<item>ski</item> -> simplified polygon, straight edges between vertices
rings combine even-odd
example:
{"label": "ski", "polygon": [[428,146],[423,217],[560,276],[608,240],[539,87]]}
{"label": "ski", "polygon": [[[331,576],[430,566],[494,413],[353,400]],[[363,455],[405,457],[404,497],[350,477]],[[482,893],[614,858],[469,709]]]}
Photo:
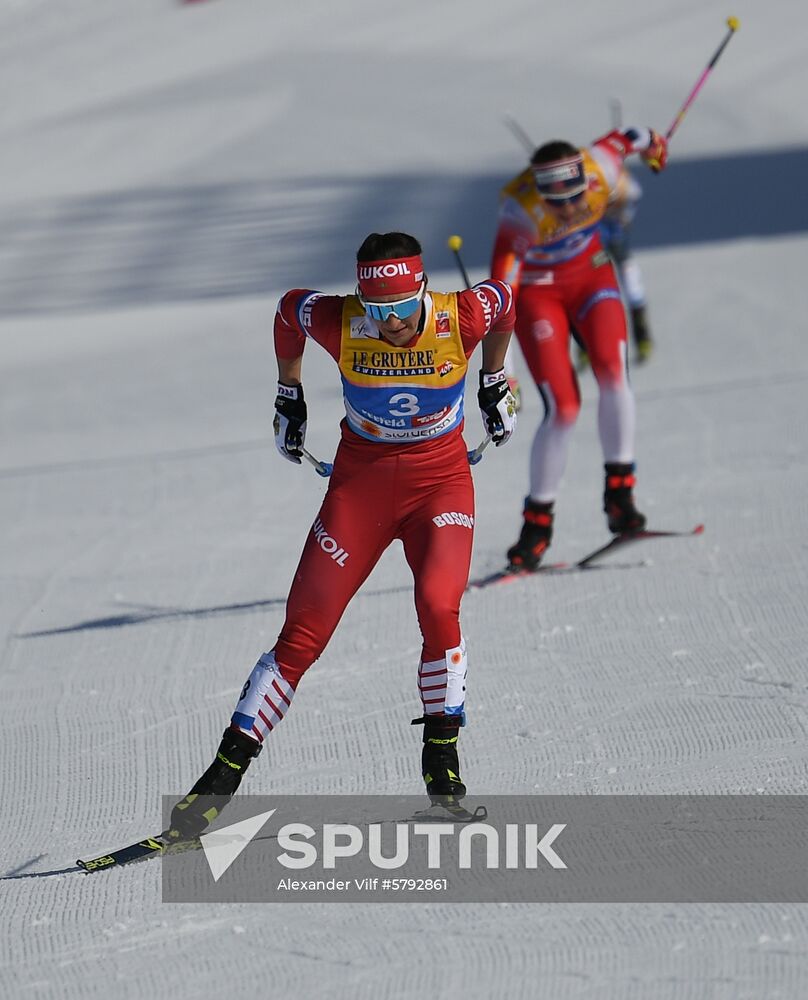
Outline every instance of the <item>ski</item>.
{"label": "ski", "polygon": [[571,569],[568,563],[559,562],[539,566],[533,570],[526,569],[521,567],[509,566],[483,577],[472,580],[467,584],[467,590],[474,590],[511,582],[524,577],[528,577],[543,573],[545,574]]}
{"label": "ski", "polygon": [[527,577],[543,574],[573,572],[586,569],[592,566],[605,556],[630,542],[667,537],[688,537],[703,534],[704,524],[698,524],[692,529],[679,531],[644,529],[640,531],[615,535],[606,543],[573,564],[562,562],[543,564],[532,570],[510,565],[486,576],[469,581],[466,590],[475,590],[512,582]]}
{"label": "ski", "polygon": [[161,834],[154,837],[149,837],[130,845],[97,857],[87,860],[77,859],[77,865],[87,873],[92,873],[147,860],[168,853],[172,854],[190,850],[196,850],[202,845],[198,839],[169,844]]}
{"label": "ski", "polygon": [[[89,874],[125,866],[169,854],[173,855],[202,848],[200,838],[174,843],[168,843],[161,834],[153,837],[149,837],[130,845],[87,860],[78,859],[76,863],[80,869]],[[450,822],[461,823],[478,822],[484,820],[488,814],[485,806],[477,806],[472,813],[459,803],[433,803],[427,808],[412,814],[410,822]]]}
{"label": "ski", "polygon": [[577,569],[584,569],[592,565],[603,557],[631,542],[664,537],[687,537],[701,534],[704,530],[704,524],[698,524],[694,528],[684,531],[675,531],[647,529],[615,535],[609,542],[590,553],[574,564]]}
{"label": "ski", "polygon": [[488,811],[484,805],[477,806],[472,813],[458,802],[444,803],[433,802],[427,809],[416,811],[410,818],[411,822],[443,823],[450,822],[462,823],[479,822],[487,819]]}
{"label": "ski", "polygon": [[86,872],[90,873],[116,866],[120,866],[154,857],[163,854],[167,845],[159,836],[148,838],[128,846],[88,860],[78,859],[76,863]]}

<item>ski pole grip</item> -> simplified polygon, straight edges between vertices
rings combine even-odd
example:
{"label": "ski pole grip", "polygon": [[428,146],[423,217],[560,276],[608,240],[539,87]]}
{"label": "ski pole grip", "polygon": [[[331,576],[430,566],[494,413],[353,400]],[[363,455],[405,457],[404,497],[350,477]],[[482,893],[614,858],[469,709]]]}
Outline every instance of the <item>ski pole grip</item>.
{"label": "ski pole grip", "polygon": [[487,434],[481,443],[474,449],[467,452],[468,461],[471,466],[478,464],[482,457],[484,451],[490,443],[492,439],[490,434]]}
{"label": "ski pole grip", "polygon": [[333,463],[322,462],[316,458],[303,447],[302,452],[303,457],[311,464],[319,475],[325,478],[329,478],[333,471]]}

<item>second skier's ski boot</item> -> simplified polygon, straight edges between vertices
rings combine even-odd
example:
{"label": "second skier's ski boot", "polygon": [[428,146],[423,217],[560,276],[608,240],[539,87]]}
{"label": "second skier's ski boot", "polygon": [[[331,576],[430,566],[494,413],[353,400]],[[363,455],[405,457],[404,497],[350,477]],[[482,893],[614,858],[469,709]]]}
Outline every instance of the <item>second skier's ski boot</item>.
{"label": "second skier's ski boot", "polygon": [[506,552],[510,566],[531,571],[536,569],[550,544],[553,530],[553,502],[536,502],[527,497],[525,501],[523,515],[524,520],[518,541]]}
{"label": "second skier's ski boot", "polygon": [[442,805],[451,804],[463,798],[466,793],[466,787],[461,779],[457,747],[458,734],[463,721],[462,716],[426,715],[421,719],[413,720],[414,724],[423,722],[424,726],[422,761],[422,773],[426,786],[427,793],[433,803]]}
{"label": "second skier's ski boot", "polygon": [[635,484],[634,464],[606,463],[605,468],[604,512],[607,516],[609,530],[615,534],[622,534],[640,531],[646,526],[646,518],[634,505],[633,488]]}
{"label": "second skier's ski boot", "polygon": [[[168,829],[162,834],[163,838],[171,842],[190,840],[198,837],[218,815],[222,807],[235,793],[249,764],[261,751],[263,745],[237,730],[228,727],[225,731],[214,761],[184,798],[173,807]],[[227,799],[217,807],[212,806],[207,796],[223,796]]]}

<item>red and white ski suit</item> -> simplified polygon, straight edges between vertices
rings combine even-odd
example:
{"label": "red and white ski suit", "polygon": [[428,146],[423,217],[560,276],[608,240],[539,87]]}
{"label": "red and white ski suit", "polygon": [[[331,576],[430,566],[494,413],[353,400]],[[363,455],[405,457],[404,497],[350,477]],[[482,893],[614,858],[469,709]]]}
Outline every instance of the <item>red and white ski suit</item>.
{"label": "red and white ski suit", "polygon": [[244,687],[231,723],[260,742],[284,716],[301,676],[324,650],[347,605],[393,540],[400,539],[414,578],[414,598],[423,641],[418,685],[426,714],[463,715],[467,655],[459,621],[460,600],[468,580],[473,541],[474,493],[465,443],[462,437],[464,388],[468,358],[487,333],[513,330],[514,314],[511,288],[502,281],[488,281],[460,293],[426,293],[422,332],[401,348],[385,342],[355,296],[328,296],[307,290],[291,290],[280,299],[275,322],[276,353],[282,360],[300,357],[307,337],[322,345],[339,365],[347,411],[327,493],[307,539],[287,601],[286,618],[275,647],[259,659]]}

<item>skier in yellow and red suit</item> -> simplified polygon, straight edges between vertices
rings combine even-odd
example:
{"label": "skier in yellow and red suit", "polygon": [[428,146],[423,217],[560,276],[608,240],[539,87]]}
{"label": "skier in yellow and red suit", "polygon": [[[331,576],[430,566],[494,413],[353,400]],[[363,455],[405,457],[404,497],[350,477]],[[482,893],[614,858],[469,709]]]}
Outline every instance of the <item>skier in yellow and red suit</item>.
{"label": "skier in yellow and red suit", "polygon": [[507,551],[510,565],[529,570],[537,568],[552,539],[554,505],[566,464],[569,436],[580,411],[580,390],[568,347],[572,327],[591,361],[599,392],[598,429],[605,467],[604,507],[611,532],[618,533],[640,530],[646,521],[634,504],[635,460],[634,450],[635,406],[627,369],[627,322],[615,268],[599,239],[598,228],[627,156],[637,152],[655,172],[664,169],[667,157],[667,141],[648,127],[612,131],[584,150],[564,141],[552,141],[536,149],[529,166],[503,188],[491,267],[491,276],[510,282],[516,295],[516,335],[530,371],[544,401],[545,415],[533,440],[530,462],[530,482],[519,540]]}
{"label": "skier in yellow and red suit", "polygon": [[[296,288],[280,299],[275,320],[275,346],[279,372],[274,429],[277,448],[287,460],[300,464],[308,415],[300,377],[306,338],[323,346],[339,366],[346,412],[328,491],[307,538],[287,602],[286,618],[275,646],[259,658],[246,682],[213,764],[173,811],[166,837],[173,841],[199,835],[215,815],[204,795],[233,795],[247,766],[288,710],[301,677],[323,651],[347,605],[392,541],[400,538],[414,578],[414,597],[423,643],[417,675],[424,723],[422,774],[432,802],[455,804],[467,791],[461,779],[456,744],[465,716],[466,649],[459,622],[460,601],[468,580],[474,525],[474,497],[467,450],[462,436],[465,383],[469,356],[483,342],[478,401],[485,425],[496,446],[507,442],[516,424],[515,407],[503,367],[514,320],[512,291],[504,281],[486,280],[465,291],[447,293],[428,290],[419,241],[404,232],[368,235],[357,253],[357,293],[342,297]],[[363,703],[356,706],[358,726],[369,708]],[[367,669],[382,669],[381,661]]]}

